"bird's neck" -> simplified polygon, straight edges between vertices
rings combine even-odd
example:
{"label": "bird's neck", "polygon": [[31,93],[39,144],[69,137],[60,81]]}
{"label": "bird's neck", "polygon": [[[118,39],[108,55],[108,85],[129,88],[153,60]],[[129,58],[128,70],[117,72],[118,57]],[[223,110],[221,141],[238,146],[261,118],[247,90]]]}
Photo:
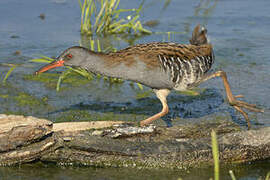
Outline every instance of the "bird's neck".
{"label": "bird's neck", "polygon": [[84,62],[82,66],[80,66],[88,71],[96,74],[100,74],[106,76],[120,78],[126,78],[125,75],[127,73],[127,69],[125,64],[123,62],[125,61],[122,61],[124,57],[120,56],[117,56],[116,53],[110,53],[108,54],[104,53],[100,53],[89,51],[89,55],[87,55]]}

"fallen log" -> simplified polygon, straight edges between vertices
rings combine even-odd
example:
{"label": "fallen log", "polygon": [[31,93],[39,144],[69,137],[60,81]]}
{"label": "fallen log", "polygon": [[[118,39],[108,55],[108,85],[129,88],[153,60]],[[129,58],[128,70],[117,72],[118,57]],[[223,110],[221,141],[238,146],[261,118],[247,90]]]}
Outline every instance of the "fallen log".
{"label": "fallen log", "polygon": [[38,118],[9,115],[0,115],[0,165],[3,166],[27,163],[33,161],[51,162],[63,165],[76,165],[122,167],[151,168],[180,168],[195,167],[212,164],[211,140],[210,136],[211,128],[217,132],[219,145],[221,163],[248,162],[267,159],[270,157],[270,127],[266,127],[254,130],[241,130],[235,124],[227,122],[207,122],[190,125],[178,125],[170,128],[152,125],[145,127],[138,127],[131,124],[120,122],[104,121],[88,122],[54,123],[47,120]]}

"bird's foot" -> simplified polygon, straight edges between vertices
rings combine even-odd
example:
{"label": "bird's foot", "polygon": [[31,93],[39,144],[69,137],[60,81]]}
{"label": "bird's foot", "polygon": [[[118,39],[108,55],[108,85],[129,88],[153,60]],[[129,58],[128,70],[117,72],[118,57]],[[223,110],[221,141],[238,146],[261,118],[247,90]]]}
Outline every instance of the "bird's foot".
{"label": "bird's foot", "polygon": [[264,112],[264,110],[260,108],[259,108],[254,104],[250,104],[240,100],[236,100],[239,98],[243,98],[245,96],[241,95],[236,95],[238,96],[233,96],[232,98],[228,98],[229,102],[230,105],[232,106],[243,115],[246,120],[248,125],[248,129],[250,129],[251,126],[250,123],[248,115],[242,108],[244,108],[250,111],[257,112]]}
{"label": "bird's foot", "polygon": [[235,95],[237,96],[233,96],[235,97],[231,99],[233,100],[229,100],[230,105],[239,107],[240,109],[241,107],[249,110],[255,112],[264,112],[264,110],[260,108],[259,108],[254,104],[250,104],[240,100],[236,100],[239,98],[243,98],[245,96],[241,95]]}

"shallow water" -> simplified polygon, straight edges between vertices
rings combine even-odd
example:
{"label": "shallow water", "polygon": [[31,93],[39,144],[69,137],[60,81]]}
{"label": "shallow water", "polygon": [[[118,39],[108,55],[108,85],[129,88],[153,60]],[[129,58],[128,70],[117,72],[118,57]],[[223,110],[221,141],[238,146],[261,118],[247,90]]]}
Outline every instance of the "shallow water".
{"label": "shallow water", "polygon": [[[87,81],[81,77],[77,76],[72,80],[65,80],[61,87],[60,92],[56,92],[55,88],[59,71],[64,71],[61,68],[41,77],[46,77],[42,80],[35,80],[32,75],[42,64],[29,62],[29,59],[36,58],[40,54],[50,56],[57,56],[60,52],[68,47],[82,43],[87,47],[86,40],[80,37],[80,10],[77,1],[63,0],[29,1],[10,0],[8,1],[0,1],[0,65],[1,79],[10,67],[6,64],[21,64],[12,73],[5,84],[0,84],[0,113],[23,114],[46,118],[56,122],[64,121],[113,120],[138,121],[158,111],[161,106],[149,88],[145,87],[143,91],[139,89],[137,85],[129,82],[113,85],[102,79],[95,79],[91,81]],[[175,31],[180,33],[170,35],[170,41],[182,43],[188,43],[192,28],[199,22],[207,27],[210,38],[215,50],[216,59],[213,71],[222,69],[228,73],[230,83],[235,94],[243,94],[247,102],[254,103],[265,109],[265,113],[249,113],[253,127],[270,126],[270,98],[269,94],[270,84],[270,43],[270,16],[269,11],[270,1],[266,0],[253,1],[232,0],[222,1],[198,0],[182,1],[178,0],[168,1],[161,1],[153,0],[145,2],[141,19],[142,23],[155,19],[158,23],[153,27],[146,27],[155,32]],[[213,79],[200,86],[200,96],[187,96],[173,91],[168,99],[171,112],[164,120],[171,120],[173,124],[185,122],[193,123],[198,117],[219,116],[225,114],[225,117],[245,128],[245,120],[228,105],[225,100],[225,92],[220,79]],[[115,36],[100,40],[103,46],[111,44],[118,49],[134,44],[155,41],[168,41],[168,35],[155,33],[138,39],[125,39]],[[61,168],[49,166],[44,175],[39,179],[64,179],[61,174],[67,172]],[[14,179],[33,178],[24,168],[0,168],[8,174],[17,170],[21,173],[7,179]],[[92,176],[89,172],[104,171],[99,169],[77,168],[68,171],[75,174],[70,179],[85,175]],[[263,164],[256,165],[257,171],[243,171],[243,177],[249,179],[263,175],[260,170],[265,171]],[[122,0],[120,4],[121,8],[131,8],[139,6],[139,2],[135,1]],[[59,169],[60,174],[47,178],[47,173],[53,169]],[[126,171],[128,177],[128,170],[110,169],[108,174],[116,174],[120,171]],[[105,177],[93,176],[94,179],[108,179]],[[46,14],[44,20],[38,17],[42,13]],[[19,55],[15,55],[15,51],[20,51]],[[160,124],[165,125],[164,121],[159,121]],[[177,173],[172,179],[179,177]],[[194,177],[200,177],[195,172]]]}
{"label": "shallow water", "polygon": [[[143,179],[168,180],[176,180],[181,177],[184,180],[205,179],[209,180],[210,178],[214,176],[212,168],[189,169],[183,170],[170,170],[162,169],[156,170],[121,168],[104,168],[82,167],[59,167],[52,164],[42,164],[38,163],[36,164],[29,164],[18,167],[14,167],[8,168],[4,167],[0,167],[0,176],[5,177],[5,179],[19,180],[23,179],[32,180],[55,180],[53,179],[62,180],[74,180],[72,179],[81,180],[91,179],[100,180],[116,180],[120,179],[135,180]],[[239,166],[227,167],[222,170],[220,174],[222,180],[232,180],[229,174],[229,170],[233,169],[234,174],[238,180],[252,180],[265,179],[266,175],[269,170],[269,164],[266,162],[259,162],[252,164],[247,164],[244,166]]]}

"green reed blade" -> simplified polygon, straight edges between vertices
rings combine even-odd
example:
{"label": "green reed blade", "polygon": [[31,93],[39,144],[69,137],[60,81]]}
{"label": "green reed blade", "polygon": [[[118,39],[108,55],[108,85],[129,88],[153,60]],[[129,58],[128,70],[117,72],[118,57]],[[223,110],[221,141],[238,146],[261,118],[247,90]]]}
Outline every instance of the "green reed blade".
{"label": "green reed blade", "polygon": [[152,32],[142,27],[141,22],[139,27],[140,28],[138,28],[140,32],[147,34],[152,34]]}
{"label": "green reed blade", "polygon": [[138,10],[136,9],[118,9],[120,10],[116,10],[112,12],[112,15],[117,14],[119,14],[123,12],[135,12]]}
{"label": "green reed blade", "polygon": [[126,20],[122,19],[110,25],[110,28],[114,28],[113,27],[121,25],[121,23],[122,23]]}
{"label": "green reed blade", "polygon": [[124,25],[120,25],[112,29],[111,32],[115,33],[120,29],[121,29],[125,30],[127,26],[128,27],[130,26],[127,24],[122,24]]}
{"label": "green reed blade", "polygon": [[81,32],[84,32],[85,26],[85,20],[84,22],[85,18],[85,12],[86,4],[86,0],[84,0],[84,1],[81,14]]}
{"label": "green reed blade", "polygon": [[69,69],[65,71],[61,73],[61,74],[58,79],[56,89],[57,92],[58,90],[59,92],[61,83],[68,75],[69,74],[73,71]]}
{"label": "green reed blade", "polygon": [[120,1],[121,0],[117,0],[113,9],[113,11],[117,9],[119,5]]}
{"label": "green reed blade", "polygon": [[218,145],[216,132],[213,129],[211,133],[212,145],[212,152],[214,160],[214,178],[215,180],[219,180],[219,154]]}
{"label": "green reed blade", "polygon": [[168,41],[170,41],[171,32],[168,32]]}
{"label": "green reed blade", "polygon": [[18,65],[13,65],[9,70],[4,77],[2,82],[5,83],[6,83],[7,78],[9,77],[11,73]]}
{"label": "green reed blade", "polygon": [[81,12],[82,10],[82,5],[81,0],[78,0],[78,2],[80,6]]}
{"label": "green reed blade", "polygon": [[85,23],[85,24],[90,25],[91,28],[91,17],[92,13],[91,15],[91,10],[90,6],[92,5],[92,0],[89,0],[91,1],[87,3],[87,5],[84,17]]}
{"label": "green reed blade", "polygon": [[100,42],[98,38],[97,41],[97,51],[100,52],[102,51],[100,44]]}
{"label": "green reed blade", "polygon": [[[106,0],[102,5],[102,6],[99,12],[97,17],[96,18],[95,24],[94,25],[94,29],[98,29],[100,30],[102,26],[103,22],[102,24],[101,18],[106,6],[107,2]],[[99,32],[98,30],[96,31]],[[101,23],[98,23],[99,22]]]}
{"label": "green reed blade", "polygon": [[38,59],[31,59],[30,62],[34,62],[43,63],[48,63],[52,62],[52,61],[41,58],[36,58]]}
{"label": "green reed blade", "polygon": [[92,34],[91,25],[91,8],[90,8],[92,4],[92,0],[88,1],[87,2],[85,8],[84,17],[83,21],[84,19],[83,26],[84,26],[83,29],[87,32],[91,34]]}
{"label": "green reed blade", "polygon": [[90,48],[93,52],[95,49],[95,45],[94,47],[95,42],[92,38],[90,41]]}
{"label": "green reed blade", "polygon": [[109,11],[112,11],[113,7],[115,6],[116,0],[111,0],[109,4]]}
{"label": "green reed blade", "polygon": [[67,66],[68,69],[74,72],[75,72],[80,75],[88,79],[88,80],[92,80],[93,78],[92,74],[87,71],[83,69],[79,69],[68,67]]}
{"label": "green reed blade", "polygon": [[269,171],[266,176],[265,180],[270,180],[270,171]]}
{"label": "green reed blade", "polygon": [[56,60],[47,56],[41,55],[36,55],[39,56],[42,58],[50,61],[53,61]]}
{"label": "green reed blade", "polygon": [[229,174],[230,174],[232,180],[236,180],[236,178],[232,170],[229,170]]}
{"label": "green reed blade", "polygon": [[140,90],[143,90],[143,88],[142,84],[138,83],[136,83]]}

